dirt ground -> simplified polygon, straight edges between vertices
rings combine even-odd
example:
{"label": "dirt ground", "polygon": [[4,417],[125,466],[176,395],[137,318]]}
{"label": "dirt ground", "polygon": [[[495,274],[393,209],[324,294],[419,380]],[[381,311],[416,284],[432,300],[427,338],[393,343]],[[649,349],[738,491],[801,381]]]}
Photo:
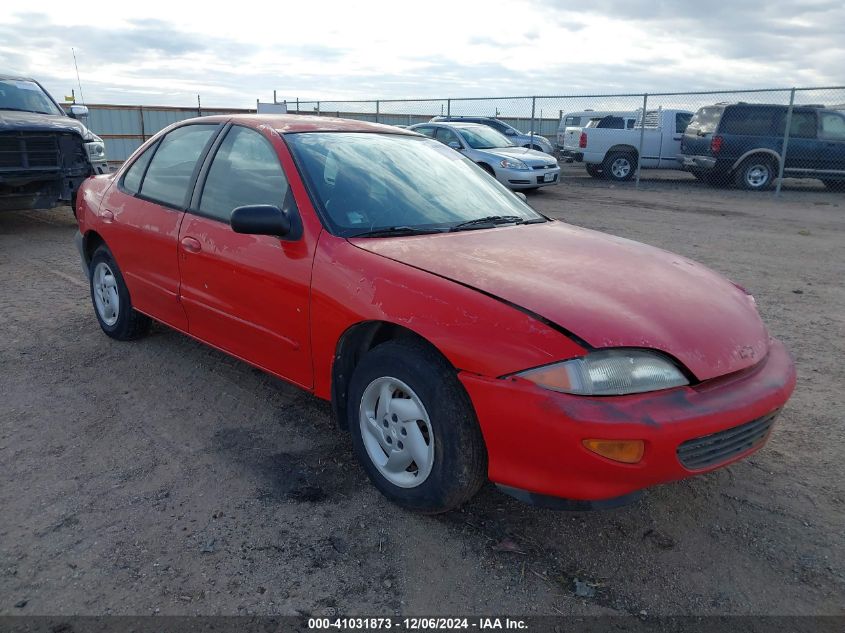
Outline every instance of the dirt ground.
{"label": "dirt ground", "polygon": [[603,614],[845,614],[845,390],[845,195],[826,192],[815,184],[789,182],[783,196],[719,190],[670,174],[646,173],[640,188],[591,180],[576,166],[567,166],[565,182],[529,196],[534,207],[560,219],[674,250],[713,267],[753,292],[769,329],[789,346],[798,364],[798,386],[767,447],[752,458],[709,475],[649,490],[639,503],[614,511],[567,513],[532,509],[488,487],[463,508],[435,518],[410,515],[389,504],[376,492],[352,458],[349,439],[333,426],[326,403],[161,326],[136,343],[115,343],[99,331],[72,240],[75,228],[69,209],[0,215],[0,614]]}

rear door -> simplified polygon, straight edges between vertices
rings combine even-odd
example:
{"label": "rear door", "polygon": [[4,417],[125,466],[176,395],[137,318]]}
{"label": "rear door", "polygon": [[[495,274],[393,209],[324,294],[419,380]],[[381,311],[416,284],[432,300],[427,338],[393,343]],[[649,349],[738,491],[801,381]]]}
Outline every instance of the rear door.
{"label": "rear door", "polygon": [[[821,168],[820,145],[818,139],[818,118],[816,109],[794,109],[790,126],[790,137],[788,143],[785,163],[784,167],[786,172],[792,171],[796,175]],[[782,149],[786,112],[784,112],[775,137],[776,143],[775,149],[779,155]]]}
{"label": "rear door", "polygon": [[181,272],[180,296],[188,316],[189,332],[202,340],[304,387],[312,387],[312,371],[308,328],[310,279],[313,247],[299,229],[287,239],[271,236],[237,234],[230,227],[231,210],[242,205],[267,204],[285,208],[298,217],[287,177],[279,159],[279,152],[285,151],[281,138],[248,127],[232,125],[212,151],[212,157],[200,176],[192,205],[185,217],[179,235],[179,257]]}
{"label": "rear door", "polygon": [[710,106],[699,109],[692,117],[687,126],[681,135],[681,153],[692,156],[707,156],[711,155],[710,144],[713,136],[719,124],[725,109],[724,106]]}
{"label": "rear door", "polygon": [[220,129],[218,124],[191,124],[174,129],[138,157],[121,176],[116,187],[111,187],[105,197],[100,211],[104,236],[122,272],[134,304],[137,309],[175,328],[187,330],[186,315],[178,299],[179,275],[177,255],[178,234],[194,177],[204,156]]}

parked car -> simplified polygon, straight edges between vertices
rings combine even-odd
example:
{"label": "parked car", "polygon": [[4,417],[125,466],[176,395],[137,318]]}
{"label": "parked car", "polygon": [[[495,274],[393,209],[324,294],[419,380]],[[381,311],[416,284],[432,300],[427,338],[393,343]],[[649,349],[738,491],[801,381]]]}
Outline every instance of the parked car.
{"label": "parked car", "polygon": [[584,125],[574,126],[565,128],[563,134],[559,135],[561,142],[559,149],[559,156],[568,162],[583,161],[583,151],[580,147],[581,134],[584,129],[590,127],[602,129],[631,129],[636,125],[637,113],[620,112],[615,114],[608,114],[594,118],[587,119]]}
{"label": "parked car", "polygon": [[439,122],[412,125],[408,129],[434,139],[458,151],[478,165],[510,189],[532,190],[545,186],[559,183],[560,168],[555,157],[539,151],[513,145],[507,137],[484,125],[472,123],[455,123]]}
{"label": "parked car", "polygon": [[628,501],[643,487],[707,472],[749,455],[766,443],[776,415],[794,390],[795,370],[786,348],[768,333],[749,294],[720,275],[676,254],[544,217],[456,151],[420,135],[386,125],[298,115],[208,116],[176,123],[148,140],[115,174],[90,177],[79,190],[77,244],[88,276],[95,317],[107,336],[121,341],[147,334],[152,318],[331,401],[339,425],[351,433],[355,454],[375,486],[395,503],[420,512],[442,512],[470,498],[487,478],[523,500],[555,507],[606,507]]}
{"label": "parked car", "polygon": [[450,122],[475,123],[488,126],[507,137],[514,145],[524,147],[551,154],[553,153],[554,148],[549,140],[544,136],[537,134],[526,133],[519,130],[505,122],[492,117],[468,116],[436,116],[431,119],[431,122]]}
{"label": "parked car", "polygon": [[[700,179],[713,183],[733,183],[739,187],[752,190],[764,190],[772,187],[778,176],[781,162],[788,107],[783,105],[737,103],[708,106],[699,109],[686,129],[678,158],[682,167]],[[800,106],[793,109],[784,170],[784,176],[795,178],[819,178],[829,189],[845,189],[845,112],[818,106]]]}
{"label": "parked car", "polygon": [[636,120],[636,113],[628,111],[606,111],[587,110],[579,112],[572,112],[561,116],[558,126],[556,138],[557,149],[561,150],[566,144],[567,139],[569,135],[568,130],[578,128],[580,133],[580,128],[586,127],[590,121],[603,118],[607,116],[613,116],[632,117]]}
{"label": "parked car", "polygon": [[640,140],[642,135],[643,153],[639,160],[640,168],[680,169],[678,158],[682,136],[692,116],[691,111],[668,109],[659,109],[646,112],[632,129],[615,129],[583,128],[579,136],[578,149],[582,154],[573,154],[576,160],[583,161],[590,176],[603,177],[618,181],[630,180],[636,173]]}
{"label": "parked car", "polygon": [[72,105],[68,115],[36,80],[23,77],[0,75],[0,211],[12,209],[50,209],[62,203],[72,203],[81,182],[90,175],[108,173],[108,167],[103,140],[88,130],[79,119],[88,115],[86,106]]}

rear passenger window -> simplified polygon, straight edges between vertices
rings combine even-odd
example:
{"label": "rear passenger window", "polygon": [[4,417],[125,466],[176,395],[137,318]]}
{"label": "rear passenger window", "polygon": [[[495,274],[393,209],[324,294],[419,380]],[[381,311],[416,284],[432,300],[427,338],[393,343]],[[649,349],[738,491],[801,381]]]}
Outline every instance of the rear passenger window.
{"label": "rear passenger window", "polygon": [[794,111],[792,117],[790,127],[790,136],[798,138],[815,138],[817,129],[816,116],[814,112],[800,111]]}
{"label": "rear passenger window", "polygon": [[198,159],[217,129],[217,125],[194,124],[178,128],[167,134],[161,142],[151,161],[143,180],[140,191],[141,195],[170,206],[180,207],[184,205],[191,178]]}
{"label": "rear passenger window", "polygon": [[720,133],[727,134],[750,136],[767,136],[775,133],[775,121],[785,110],[780,106],[767,107],[763,106],[756,107],[738,107],[726,109],[720,128]]}
{"label": "rear passenger window", "polygon": [[435,137],[434,136],[434,127],[420,127],[414,129],[415,132],[422,134],[431,138]]}
{"label": "rear passenger window", "polygon": [[256,131],[240,126],[232,126],[215,155],[205,182],[199,207],[200,212],[213,218],[229,223],[233,209],[240,206],[264,204],[282,207],[288,187],[288,183],[275,151],[269,141]]}
{"label": "rear passenger window", "polygon": [[154,144],[136,159],[128,169],[124,175],[122,184],[124,189],[133,194],[137,194],[140,188],[142,179],[147,166],[155,150],[156,144]]}
{"label": "rear passenger window", "polygon": [[723,107],[705,107],[698,110],[689,122],[688,126],[694,132],[698,132],[701,134],[710,134],[714,133],[723,115]]}

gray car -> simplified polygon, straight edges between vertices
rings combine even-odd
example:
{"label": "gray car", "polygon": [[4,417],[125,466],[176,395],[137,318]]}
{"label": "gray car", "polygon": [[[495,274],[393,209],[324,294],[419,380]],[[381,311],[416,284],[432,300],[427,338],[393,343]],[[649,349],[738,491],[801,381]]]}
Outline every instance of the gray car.
{"label": "gray car", "polygon": [[554,154],[554,148],[552,144],[546,137],[536,134],[525,133],[517,129],[503,121],[492,117],[470,116],[436,116],[431,119],[432,122],[477,123],[490,127],[505,136],[515,145],[537,150],[550,154]]}
{"label": "gray car", "polygon": [[506,137],[487,126],[473,123],[431,122],[410,126],[409,129],[439,141],[458,151],[487,171],[503,184],[514,190],[519,189],[528,190],[559,183],[560,168],[555,158],[549,154],[523,147],[516,146]]}

